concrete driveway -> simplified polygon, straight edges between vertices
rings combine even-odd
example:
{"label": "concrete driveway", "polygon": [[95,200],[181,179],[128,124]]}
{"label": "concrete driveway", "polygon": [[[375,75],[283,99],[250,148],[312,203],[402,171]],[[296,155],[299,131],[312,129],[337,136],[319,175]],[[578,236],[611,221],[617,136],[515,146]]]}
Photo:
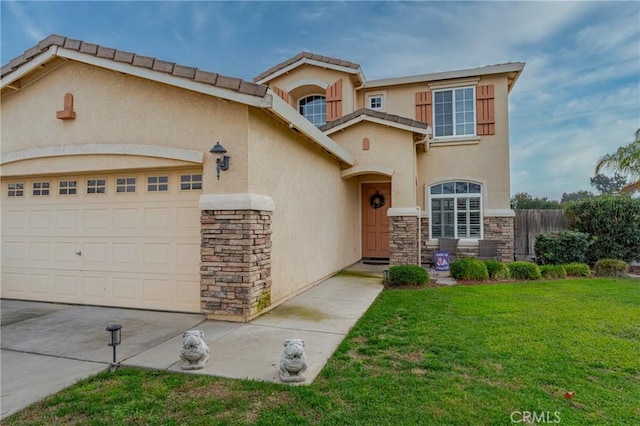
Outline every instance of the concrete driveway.
{"label": "concrete driveway", "polygon": [[[345,336],[382,290],[381,269],[360,265],[358,270],[377,275],[372,277],[345,275],[332,277],[296,296],[247,324],[205,320],[204,315],[175,313],[5,300],[1,300],[1,364],[0,369],[1,419],[84,378],[108,368],[112,358],[112,349],[108,346],[109,334],[105,329],[110,324],[122,324],[122,343],[117,349],[117,359],[122,365],[233,378],[279,382],[279,361],[285,339],[298,338],[305,340],[308,365],[303,384],[309,384],[314,380]],[[179,352],[182,346],[182,333],[190,329],[204,330],[206,343],[211,350],[211,359],[203,369],[184,372],[180,366]]]}
{"label": "concrete driveway", "polygon": [[[1,339],[0,390],[1,419],[50,394],[54,393],[82,379],[108,368],[113,356],[112,348],[108,346],[109,334],[105,329],[109,324],[122,324],[122,343],[117,349],[117,360],[128,359],[181,334],[185,330],[196,327],[206,319],[203,315],[147,311],[7,300],[2,300],[0,308]],[[177,359],[178,346],[173,356]]]}

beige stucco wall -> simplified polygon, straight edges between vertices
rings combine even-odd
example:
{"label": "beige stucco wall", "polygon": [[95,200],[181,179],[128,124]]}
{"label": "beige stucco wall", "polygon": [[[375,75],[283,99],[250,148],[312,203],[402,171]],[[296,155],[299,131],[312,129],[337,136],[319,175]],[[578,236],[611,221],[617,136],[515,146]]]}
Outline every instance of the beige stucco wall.
{"label": "beige stucco wall", "polygon": [[262,111],[251,109],[249,116],[249,192],[269,196],[274,200],[275,208],[272,219],[272,302],[276,303],[291,294],[360,259],[359,230],[359,192],[356,180],[342,180],[340,176],[340,166],[337,161],[313,147],[283,124],[276,123]]}
{"label": "beige stucco wall", "polygon": [[481,84],[494,84],[495,96],[495,135],[488,135],[472,138],[466,141],[469,145],[457,145],[446,141],[440,142],[436,140],[432,141],[429,151],[418,154],[418,201],[423,208],[427,208],[424,197],[425,193],[425,187],[446,180],[471,180],[483,183],[484,193],[484,209],[510,209],[510,183],[507,90],[506,78],[495,77],[481,80]]}
{"label": "beige stucco wall", "polygon": [[[204,160],[203,193],[231,193],[246,192],[248,182],[247,157],[248,110],[247,106],[128,75],[70,61],[54,71],[17,92],[2,97],[1,133],[3,153],[26,149],[67,145],[100,144],[139,144],[202,151]],[[33,160],[7,164],[6,169],[12,173],[34,172],[51,173],[75,170],[103,170],[111,164],[130,167],[168,167],[183,166],[189,163],[163,160],[150,161],[149,157],[125,158],[82,155],[43,160]],[[227,149],[231,158],[231,167],[218,182],[215,176],[215,161],[209,151],[217,140]],[[66,92],[73,93],[76,118],[72,120],[56,119],[56,111],[63,110],[63,99]]]}
{"label": "beige stucco wall", "polygon": [[[369,122],[361,122],[329,136],[354,155],[356,159],[354,167],[363,166],[381,166],[393,169],[392,182],[392,207],[416,207],[415,166],[415,149],[413,144],[412,133],[405,130],[401,130]],[[370,150],[363,150],[363,138],[369,138]]]}
{"label": "beige stucco wall", "polygon": [[312,94],[325,94],[325,89],[314,88],[311,86],[303,86],[289,91],[289,89],[304,81],[311,81],[315,80],[323,82],[328,86],[334,84],[338,79],[342,79],[343,101],[342,100],[343,109],[342,113],[345,115],[355,110],[355,88],[349,74],[329,69],[325,69],[310,65],[303,65],[268,82],[268,86],[275,86],[286,91],[290,92],[289,104],[297,110],[299,98],[305,96]]}

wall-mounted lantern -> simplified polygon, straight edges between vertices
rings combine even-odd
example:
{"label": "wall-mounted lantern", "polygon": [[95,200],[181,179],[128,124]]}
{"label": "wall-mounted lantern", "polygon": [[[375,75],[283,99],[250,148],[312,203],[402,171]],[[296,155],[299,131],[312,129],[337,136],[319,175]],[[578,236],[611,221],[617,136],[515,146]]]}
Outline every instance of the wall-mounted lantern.
{"label": "wall-mounted lantern", "polygon": [[229,166],[229,159],[230,157],[226,155],[227,151],[218,141],[210,151],[216,157],[216,161],[217,167],[216,166],[217,177],[218,181],[220,178],[220,170],[224,171],[228,170]]}
{"label": "wall-mounted lantern", "polygon": [[109,325],[105,330],[110,332],[110,341],[107,345],[113,347],[113,361],[110,366],[110,372],[114,372],[118,366],[118,364],[116,361],[116,348],[121,342],[121,333],[122,325],[117,324],[113,325]]}

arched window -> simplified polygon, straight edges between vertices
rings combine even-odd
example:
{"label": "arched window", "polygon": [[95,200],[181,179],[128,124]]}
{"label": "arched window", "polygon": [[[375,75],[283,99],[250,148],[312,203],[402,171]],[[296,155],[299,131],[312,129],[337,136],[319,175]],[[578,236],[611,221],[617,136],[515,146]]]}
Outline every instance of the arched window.
{"label": "arched window", "polygon": [[299,112],[312,123],[316,126],[319,127],[326,123],[326,103],[324,95],[310,95],[299,100]]}
{"label": "arched window", "polygon": [[432,238],[465,238],[478,239],[482,238],[482,186],[478,183],[462,181],[454,181],[432,185],[429,190],[430,209],[431,217],[430,221]]}

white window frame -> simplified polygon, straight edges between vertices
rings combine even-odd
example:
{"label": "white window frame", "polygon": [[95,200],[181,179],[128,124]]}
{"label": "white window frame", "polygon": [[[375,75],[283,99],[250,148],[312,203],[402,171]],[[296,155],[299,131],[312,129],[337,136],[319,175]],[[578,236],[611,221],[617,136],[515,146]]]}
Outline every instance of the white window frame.
{"label": "white window frame", "polygon": [[[326,118],[326,93],[310,93],[298,99],[297,103],[298,111],[302,116],[317,127],[321,127],[327,123]],[[312,97],[320,97],[324,99],[324,109],[321,114],[324,116],[324,121],[320,124],[313,121],[306,116],[301,112],[301,102]],[[315,116],[316,114],[311,115]]]}
{"label": "white window frame", "polygon": [[137,180],[135,176],[120,176],[115,178],[115,190],[116,194],[127,194],[136,193],[137,188]]}
{"label": "white window frame", "polygon": [[36,197],[45,196],[49,196],[51,193],[51,185],[49,181],[34,181],[36,182],[32,182],[32,196]]}
{"label": "white window frame", "polygon": [[[170,175],[151,175],[147,177],[147,192],[152,192],[156,193],[169,192],[170,179]],[[164,178],[165,182],[160,180]],[[155,182],[150,181],[155,179]]]}
{"label": "white window frame", "polygon": [[[105,195],[107,192],[107,182],[108,184],[107,178],[85,178],[86,189],[85,193],[90,196],[99,195]],[[95,180],[95,184],[91,185],[90,182]],[[104,181],[104,184],[100,185],[99,182]],[[103,189],[103,192],[98,190]],[[90,192],[91,189],[94,192]]]}
{"label": "white window frame", "polygon": [[8,183],[8,189],[7,196],[10,197],[24,197],[25,186],[25,182],[12,182]]}
{"label": "white window frame", "polygon": [[[178,183],[181,191],[186,191],[203,190],[203,175],[200,173],[189,173],[187,174],[180,174],[180,179]],[[190,179],[186,180],[183,178],[187,177]],[[199,177],[198,179],[194,179],[195,177]]]}
{"label": "white window frame", "polygon": [[[426,208],[428,212],[429,222],[429,239],[450,238],[457,238],[462,240],[475,241],[483,239],[484,231],[484,201],[485,185],[480,182],[464,179],[455,179],[451,180],[436,182],[429,185],[425,185],[426,199],[428,200]],[[458,204],[457,202],[459,198],[473,198],[479,198],[479,233],[478,237],[465,235],[461,237],[458,233]],[[433,231],[434,221],[432,207],[434,199],[453,199],[453,215],[454,221],[453,225],[454,231],[454,235],[445,237],[433,235]],[[480,188],[480,193],[460,193],[436,194],[431,194],[431,188],[434,186],[451,183],[454,185],[454,192],[457,183],[462,183],[478,185]]]}
{"label": "white window frame", "polygon": [[[77,179],[69,179],[67,180],[60,180],[58,183],[58,195],[67,196],[74,196],[79,194],[79,187]],[[73,186],[70,185],[73,183]]]}
{"label": "white window frame", "polygon": [[[385,111],[386,109],[386,98],[385,93],[381,92],[375,92],[377,93],[367,94],[367,97],[366,108],[377,111]],[[375,99],[379,99],[380,101],[380,106],[378,107],[374,107],[373,108],[372,103]]]}
{"label": "white window frame", "polygon": [[[454,87],[438,89],[434,89],[432,92],[432,109],[433,135],[434,139],[468,138],[477,136],[477,111],[476,86],[462,86],[458,87]],[[473,107],[472,116],[473,119],[472,124],[472,133],[457,134],[457,126],[456,111],[456,103],[455,99],[456,91],[470,89],[472,90],[472,109]],[[438,123],[436,120],[437,115],[436,98],[438,93],[444,92],[452,92],[452,117],[453,135],[438,135]]]}

